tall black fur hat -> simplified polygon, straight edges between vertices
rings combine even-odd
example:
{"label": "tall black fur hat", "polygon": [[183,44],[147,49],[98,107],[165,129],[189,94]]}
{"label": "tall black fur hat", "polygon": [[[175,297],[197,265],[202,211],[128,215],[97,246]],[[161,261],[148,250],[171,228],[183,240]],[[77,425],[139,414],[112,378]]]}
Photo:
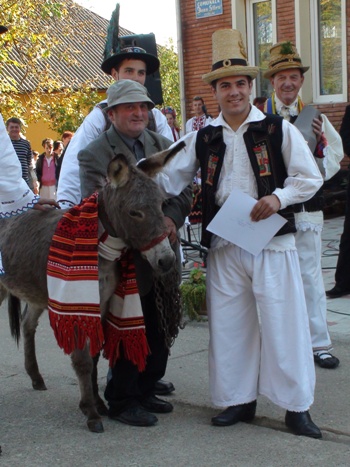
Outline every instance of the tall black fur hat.
{"label": "tall black fur hat", "polygon": [[155,73],[159,69],[160,63],[157,57],[146,52],[143,48],[139,47],[124,45],[123,47],[123,37],[119,37],[119,13],[120,7],[118,3],[112,15],[108,28],[105,48],[104,53],[104,60],[101,66],[102,69],[105,73],[110,75],[112,68],[114,68],[125,59],[134,59],[143,61],[146,65],[147,71],[146,70],[147,75]]}

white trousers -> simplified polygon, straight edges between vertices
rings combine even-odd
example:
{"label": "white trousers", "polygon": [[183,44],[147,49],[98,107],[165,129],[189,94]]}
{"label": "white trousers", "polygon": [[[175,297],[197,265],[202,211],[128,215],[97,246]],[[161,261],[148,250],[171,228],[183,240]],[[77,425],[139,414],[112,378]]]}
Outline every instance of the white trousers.
{"label": "white trousers", "polygon": [[305,297],[309,321],[313,350],[330,350],[332,346],[327,323],[327,303],[322,273],[321,260],[321,256],[322,242],[321,233],[310,229],[304,231],[297,231],[295,236],[300,265],[301,273],[304,287]]}
{"label": "white trousers", "polygon": [[210,335],[209,356],[209,378],[212,400],[215,405],[222,407],[252,402],[260,393],[284,409],[298,412],[307,410],[313,402],[315,382],[315,373],[308,319],[297,251],[280,252],[265,250],[256,257],[234,245],[230,245],[221,248],[209,250],[207,268],[207,303]]}

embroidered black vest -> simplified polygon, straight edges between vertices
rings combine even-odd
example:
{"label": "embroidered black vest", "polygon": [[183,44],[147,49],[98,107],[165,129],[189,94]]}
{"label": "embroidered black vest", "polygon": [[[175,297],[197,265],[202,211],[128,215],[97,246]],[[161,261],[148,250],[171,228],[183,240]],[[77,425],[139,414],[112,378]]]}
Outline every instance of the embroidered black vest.
{"label": "embroidered black vest", "polygon": [[[296,204],[293,207],[295,213],[304,211],[311,212],[319,211],[323,209],[325,203],[323,191],[323,187],[321,187],[312,198],[305,202]],[[267,101],[267,112],[272,114],[273,111],[271,97]],[[290,123],[294,124],[294,123],[298,116],[294,116],[290,118]]]}
{"label": "embroidered black vest", "polygon": [[[282,129],[282,117],[268,114],[264,120],[250,123],[247,132],[243,135],[252,168],[257,182],[258,192],[258,198],[271,194],[277,188],[282,188],[287,175],[281,151],[282,140],[283,136]],[[210,125],[198,131],[196,142],[196,155],[200,162],[202,185],[202,207],[203,211],[201,244],[209,249],[212,234],[206,228],[220,208],[215,203],[215,196],[226,148],[223,138],[222,126],[216,127]],[[280,235],[296,231],[293,212],[291,207],[278,211],[288,222],[275,234]]]}

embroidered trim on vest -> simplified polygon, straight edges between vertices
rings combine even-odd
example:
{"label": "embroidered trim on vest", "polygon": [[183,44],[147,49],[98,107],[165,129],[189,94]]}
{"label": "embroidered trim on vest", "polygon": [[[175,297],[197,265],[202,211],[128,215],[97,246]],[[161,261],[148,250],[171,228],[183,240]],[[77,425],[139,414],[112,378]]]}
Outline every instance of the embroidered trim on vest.
{"label": "embroidered trim on vest", "polygon": [[[244,136],[246,146],[258,187],[258,198],[271,194],[277,187],[283,188],[283,184],[287,174],[281,152],[282,138],[282,117],[269,115],[262,122],[252,122]],[[220,208],[215,203],[215,196],[226,149],[226,145],[223,139],[222,126],[214,127],[210,125],[198,132],[196,143],[196,153],[200,163],[202,178],[202,191],[203,215],[201,244],[209,249],[212,234],[205,229]],[[294,215],[290,207],[278,212],[288,221],[276,235],[280,235],[296,231],[294,220]]]}

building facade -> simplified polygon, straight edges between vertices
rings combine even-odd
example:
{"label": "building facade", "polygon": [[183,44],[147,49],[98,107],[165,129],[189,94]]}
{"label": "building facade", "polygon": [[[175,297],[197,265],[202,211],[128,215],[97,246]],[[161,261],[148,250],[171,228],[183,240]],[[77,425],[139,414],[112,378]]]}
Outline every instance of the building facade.
{"label": "building facade", "polygon": [[[191,104],[193,96],[200,95],[204,98],[209,113],[215,117],[220,112],[211,94],[210,87],[202,81],[201,76],[211,70],[211,36],[215,30],[225,28],[234,28],[241,31],[245,44],[250,65],[258,66],[266,69],[269,57],[269,48],[276,42],[287,40],[294,42],[300,53],[304,65],[311,67],[306,74],[301,97],[306,104],[313,104],[326,114],[335,127],[339,128],[348,100],[349,87],[350,23],[350,0],[178,0],[178,14],[181,19],[179,29],[178,50],[183,78],[182,112],[184,121],[191,117]],[[255,81],[252,97],[269,95],[271,91],[269,80],[264,79],[261,72]]]}

